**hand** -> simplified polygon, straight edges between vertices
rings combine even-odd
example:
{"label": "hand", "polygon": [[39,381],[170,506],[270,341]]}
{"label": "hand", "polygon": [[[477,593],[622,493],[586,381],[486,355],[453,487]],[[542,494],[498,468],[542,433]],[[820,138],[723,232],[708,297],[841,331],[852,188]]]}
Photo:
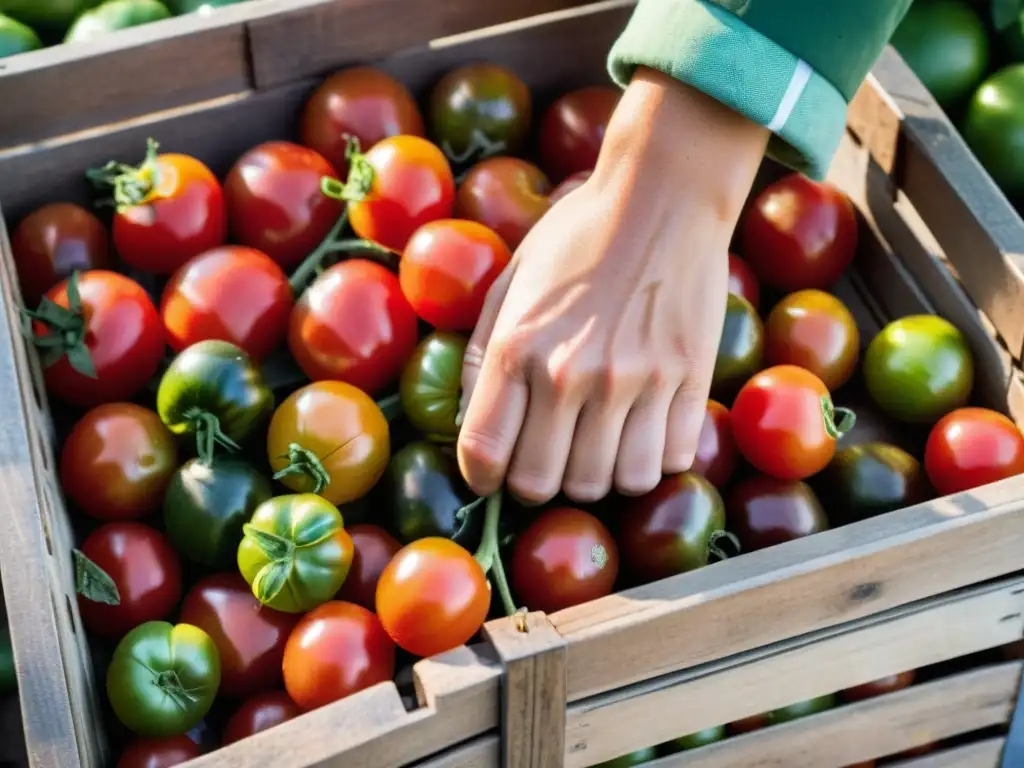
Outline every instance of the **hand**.
{"label": "hand", "polygon": [[463,475],[476,493],[487,496],[505,484],[520,498],[533,502],[547,501],[561,489],[579,503],[601,499],[614,486],[622,493],[636,495],[652,490],[664,473],[682,472],[692,464],[701,427],[726,306],[729,241],[767,143],[767,131],[693,89],[652,70],[639,69],[611,120],[596,169],[589,181],[555,205],[524,239],[509,267],[491,289],[466,354],[463,376],[463,421],[457,450]]}

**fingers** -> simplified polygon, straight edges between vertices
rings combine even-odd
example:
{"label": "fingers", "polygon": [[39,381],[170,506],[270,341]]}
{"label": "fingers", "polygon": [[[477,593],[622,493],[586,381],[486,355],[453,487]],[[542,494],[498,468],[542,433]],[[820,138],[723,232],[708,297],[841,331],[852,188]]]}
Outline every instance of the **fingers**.
{"label": "fingers", "polygon": [[461,380],[462,392],[460,402],[460,417],[456,423],[461,423],[481,372],[486,351],[500,310],[512,279],[517,263],[514,258],[488,290],[480,317],[469,340],[463,363]]}
{"label": "fingers", "polygon": [[616,489],[624,495],[641,495],[653,489],[662,478],[662,461],[666,443],[667,423],[672,397],[671,390],[659,387],[648,390],[635,401],[625,420],[615,465],[614,478]]}
{"label": "fingers", "polygon": [[707,402],[708,389],[685,382],[675,394],[667,413],[667,428],[661,469],[666,475],[687,471],[692,465],[699,442],[700,433],[703,425]]}
{"label": "fingers", "polygon": [[567,495],[576,502],[584,503],[595,502],[605,497],[611,489],[623,426],[629,409],[628,405],[590,402],[584,405],[579,418],[562,486]]}

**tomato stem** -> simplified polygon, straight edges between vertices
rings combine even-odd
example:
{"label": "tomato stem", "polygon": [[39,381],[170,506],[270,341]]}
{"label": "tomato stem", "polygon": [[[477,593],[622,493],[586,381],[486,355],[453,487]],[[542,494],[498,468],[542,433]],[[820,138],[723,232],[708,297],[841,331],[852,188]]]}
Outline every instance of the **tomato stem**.
{"label": "tomato stem", "polygon": [[837,440],[853,429],[856,423],[856,414],[851,409],[842,407],[835,407],[829,395],[821,395],[821,409],[826,432],[833,440]]}
{"label": "tomato stem", "polygon": [[[86,342],[86,322],[78,287],[79,274],[76,270],[69,278],[66,290],[68,308],[62,307],[44,296],[36,310],[21,309],[22,335],[39,350],[43,367],[49,367],[66,355],[72,368],[83,375],[93,379],[97,378],[97,372]],[[39,322],[47,327],[47,332],[39,335],[34,332],[33,322]]]}
{"label": "tomato stem", "polygon": [[[506,615],[512,615],[517,609],[513,600],[500,555],[499,527],[502,503],[502,492],[498,491],[487,498],[483,532],[481,542],[474,556],[486,575],[492,575],[504,608]],[[471,507],[479,503],[479,499],[466,506]]]}
{"label": "tomato stem", "polygon": [[196,437],[197,447],[197,453],[201,462],[208,465],[212,460],[215,452],[215,446],[219,445],[229,451],[240,451],[240,446],[221,430],[219,418],[215,415],[203,409],[197,407],[188,409],[184,414],[184,418],[190,425]]}
{"label": "tomato stem", "polygon": [[502,141],[492,141],[479,128],[473,128],[468,146],[460,153],[456,153],[447,141],[442,142],[441,149],[452,165],[460,166],[473,162],[477,162],[505,151],[507,144]]}
{"label": "tomato stem", "polygon": [[320,494],[330,485],[331,476],[316,454],[298,443],[289,443],[288,454],[281,458],[287,458],[289,463],[284,468],[273,475],[273,479],[278,480],[293,474],[304,475],[313,481],[312,493]]}
{"label": "tomato stem", "polygon": [[400,259],[400,254],[376,243],[365,239],[348,239],[335,242],[329,249],[329,253],[345,253],[363,256],[378,263],[392,271],[397,272]]}
{"label": "tomato stem", "polygon": [[332,252],[331,248],[344,228],[348,221],[348,213],[346,208],[341,214],[332,228],[313,252],[305,258],[293,273],[289,280],[293,293],[297,296],[302,293],[312,280],[322,265],[323,260]]}
{"label": "tomato stem", "polygon": [[[712,532],[709,538],[707,549],[707,554],[714,557],[719,561],[728,559],[742,553],[741,543],[736,535],[724,530],[718,530]],[[728,541],[734,551],[733,556],[719,546],[718,542],[724,539]]]}
{"label": "tomato stem", "polygon": [[147,141],[147,152],[143,161],[138,167],[112,161],[101,167],[87,170],[86,177],[93,185],[100,189],[112,188],[112,197],[96,201],[99,206],[114,204],[118,212],[140,205],[147,200],[159,183],[158,172],[158,155],[159,143],[150,137]]}
{"label": "tomato stem", "polygon": [[326,197],[345,202],[358,202],[364,200],[371,191],[375,175],[374,169],[362,152],[358,138],[351,135],[346,134],[346,158],[349,164],[349,172],[345,182],[329,177],[323,177],[321,184],[321,191]]}

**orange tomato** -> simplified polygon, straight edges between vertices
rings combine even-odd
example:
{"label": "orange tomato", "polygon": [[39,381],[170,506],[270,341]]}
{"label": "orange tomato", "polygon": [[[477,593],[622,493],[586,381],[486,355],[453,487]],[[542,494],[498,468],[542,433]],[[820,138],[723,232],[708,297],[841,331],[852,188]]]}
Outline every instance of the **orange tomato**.
{"label": "orange tomato", "polygon": [[792,293],[782,299],[771,311],[765,324],[765,360],[768,365],[795,365],[806,369],[818,376],[831,392],[843,385],[854,372],[859,357],[860,337],[854,318],[842,301],[830,294],[820,290],[809,289]]}

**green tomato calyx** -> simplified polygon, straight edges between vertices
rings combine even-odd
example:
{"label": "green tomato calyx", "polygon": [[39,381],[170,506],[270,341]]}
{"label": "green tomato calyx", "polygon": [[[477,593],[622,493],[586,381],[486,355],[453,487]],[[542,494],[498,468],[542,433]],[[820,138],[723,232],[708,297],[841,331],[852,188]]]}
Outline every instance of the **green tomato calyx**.
{"label": "green tomato calyx", "polygon": [[835,407],[829,395],[821,396],[821,409],[826,432],[831,439],[837,440],[853,429],[856,423],[856,414],[851,409],[840,407]]}
{"label": "green tomato calyx", "polygon": [[[66,291],[68,307],[62,307],[45,296],[35,311],[21,309],[22,333],[39,351],[43,367],[49,367],[66,355],[72,368],[88,378],[97,379],[97,371],[86,343],[87,325],[78,287],[79,274],[76,270],[68,280]],[[34,321],[46,325],[46,332],[36,335],[33,326]]]}
{"label": "green tomato calyx", "polygon": [[86,172],[86,178],[100,190],[112,189],[112,197],[98,201],[98,205],[114,205],[119,213],[145,203],[159,186],[158,142],[151,138],[147,140],[147,150],[145,158],[138,167],[112,161],[99,168],[91,169]]}
{"label": "green tomato calyx", "polygon": [[[708,539],[707,554],[714,557],[717,561],[725,560],[742,553],[741,543],[736,535],[724,530],[717,530],[712,532]],[[718,544],[723,540],[728,542],[733,553],[732,555]]]}
{"label": "green tomato calyx", "polygon": [[330,484],[332,477],[315,453],[297,443],[290,443],[288,450],[288,454],[280,458],[287,458],[289,463],[281,470],[274,474],[273,479],[280,480],[290,475],[303,475],[312,481],[312,493],[321,494]]}
{"label": "green tomato calyx", "polygon": [[194,407],[187,410],[184,414],[184,418],[189,424],[196,437],[197,445],[197,451],[200,461],[205,464],[209,464],[213,460],[216,444],[230,451],[237,451],[241,449],[237,443],[222,431],[218,417],[210,412],[198,407]]}
{"label": "green tomato calyx", "polygon": [[296,544],[290,540],[246,523],[243,527],[243,534],[255,543],[270,562],[263,566],[256,575],[252,583],[253,594],[264,605],[269,604],[279,595],[287,582],[295,563]]}
{"label": "green tomato calyx", "polygon": [[85,598],[91,601],[109,605],[120,605],[120,596],[118,587],[111,577],[99,566],[78,549],[72,549],[75,572],[76,592]]}
{"label": "green tomato calyx", "polygon": [[329,177],[323,177],[321,184],[321,191],[326,197],[345,202],[358,202],[364,200],[370,193],[375,177],[375,170],[361,150],[359,139],[351,135],[346,134],[346,159],[349,164],[349,173],[345,182]]}

